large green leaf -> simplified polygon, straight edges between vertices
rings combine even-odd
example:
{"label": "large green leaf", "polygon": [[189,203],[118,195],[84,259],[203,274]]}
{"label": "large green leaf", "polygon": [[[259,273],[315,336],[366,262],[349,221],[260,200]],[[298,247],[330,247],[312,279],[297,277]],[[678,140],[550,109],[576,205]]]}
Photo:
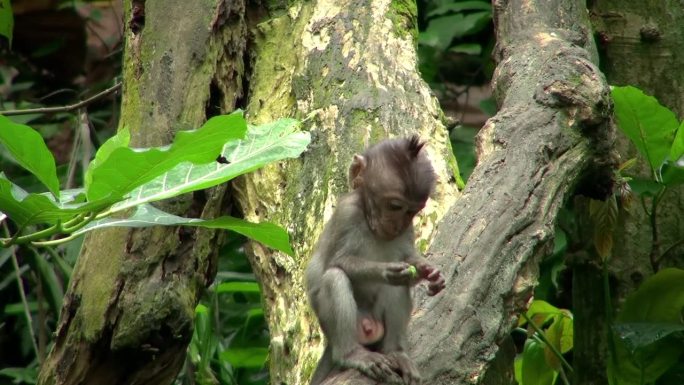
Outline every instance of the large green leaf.
{"label": "large green leaf", "polygon": [[0,0],[0,36],[5,36],[11,44],[13,35],[13,28],[14,22],[12,8],[9,0]]}
{"label": "large green leaf", "polygon": [[70,193],[64,194],[58,202],[48,193],[28,193],[7,179],[4,174],[0,172],[0,211],[4,213],[21,228],[27,225],[43,223],[54,224],[60,221],[64,222],[78,214],[99,211],[111,205],[115,200],[107,198],[92,202],[85,202]]}
{"label": "large green leaf", "polygon": [[133,149],[126,147],[114,148],[106,158],[94,164],[88,172],[89,178],[86,185],[86,193],[89,200],[98,200],[108,195],[117,196],[124,196],[137,187],[163,174],[183,162],[194,164],[209,163],[218,157],[224,144],[229,141],[243,138],[246,130],[246,123],[240,110],[230,114],[213,117],[197,130],[178,132],[172,144],[166,147],[141,149]]}
{"label": "large green leaf", "polygon": [[625,87],[612,87],[612,95],[615,106],[615,114],[619,127],[635,145],[641,154],[645,156],[652,170],[658,170],[670,153],[677,128],[679,123],[673,112],[658,103],[654,97],[645,94],[635,87],[627,86]]}
{"label": "large green leaf", "polygon": [[20,124],[16,124],[5,116],[0,115],[0,142],[7,148],[10,153],[19,164],[38,178],[55,196],[59,196],[59,181],[56,174],[55,160],[39,133],[28,126]]}
{"label": "large green leaf", "polygon": [[[615,378],[620,385],[628,385],[653,382],[677,362],[684,351],[684,343],[674,335],[673,326],[682,324],[681,315],[684,308],[684,270],[671,268],[660,271],[645,281],[638,290],[628,296],[616,320],[618,334],[615,339],[616,359],[608,361],[609,379]],[[633,326],[638,324],[640,333],[644,333],[647,327],[651,329],[648,335],[636,336],[631,333],[637,329]],[[662,327],[669,324],[668,332]]]}
{"label": "large green leaf", "polygon": [[670,160],[673,162],[677,162],[684,154],[684,121],[682,121],[678,129],[674,139],[672,145],[670,153]]}
{"label": "large green leaf", "polygon": [[635,353],[640,349],[644,348],[673,334],[684,332],[684,324],[680,323],[650,322],[634,322],[632,323],[619,323],[614,325],[613,328],[618,338],[624,342],[630,353]]}
{"label": "large green leaf", "polygon": [[622,309],[617,318],[617,322],[679,322],[684,306],[684,270],[673,268],[667,268],[650,277],[634,292],[627,297]]}
{"label": "large green leaf", "polygon": [[227,143],[221,153],[228,163],[213,162],[209,164],[197,165],[186,162],[182,163],[160,176],[136,189],[130,194],[130,198],[113,206],[112,212],[129,208],[140,204],[164,199],[181,194],[214,186],[278,160],[297,157],[305,150],[310,141],[310,133],[297,131],[298,121],[291,119],[282,119],[260,126],[250,126],[245,139]]}
{"label": "large green leaf", "polygon": [[250,238],[270,247],[292,255],[294,254],[289,241],[289,237],[286,231],[277,225],[267,222],[253,223],[237,218],[226,216],[208,220],[193,218],[183,218],[160,210],[150,205],[142,204],[137,207],[133,215],[127,218],[106,218],[94,221],[72,234],[76,236],[96,229],[110,227],[146,227],[160,225],[167,226],[180,225],[230,230]]}
{"label": "large green leaf", "polygon": [[86,186],[92,184],[92,172],[109,157],[113,151],[119,148],[128,146],[130,142],[130,133],[127,127],[124,127],[102,144],[96,153],[94,158],[90,163],[89,167],[86,171],[84,179]]}
{"label": "large green leaf", "polygon": [[684,168],[678,164],[681,162],[674,163],[668,162],[663,166],[662,173],[662,183],[667,186],[673,186],[677,185],[684,184]]}

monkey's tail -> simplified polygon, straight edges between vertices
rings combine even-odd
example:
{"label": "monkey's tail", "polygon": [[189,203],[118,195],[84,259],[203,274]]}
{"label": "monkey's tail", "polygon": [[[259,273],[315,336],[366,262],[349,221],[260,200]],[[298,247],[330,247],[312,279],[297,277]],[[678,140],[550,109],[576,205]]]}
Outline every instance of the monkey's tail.
{"label": "monkey's tail", "polygon": [[327,345],[314,373],[311,380],[310,385],[318,385],[323,382],[332,370],[334,366],[332,358],[332,350],[330,346],[331,345]]}

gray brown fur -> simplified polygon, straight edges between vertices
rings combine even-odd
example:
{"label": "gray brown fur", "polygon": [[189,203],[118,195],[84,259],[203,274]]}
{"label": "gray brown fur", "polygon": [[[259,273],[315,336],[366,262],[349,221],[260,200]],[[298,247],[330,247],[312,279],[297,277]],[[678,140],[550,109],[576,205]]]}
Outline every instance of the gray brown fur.
{"label": "gray brown fur", "polygon": [[[355,157],[350,169],[350,182],[354,190],[340,198],[335,211],[323,230],[306,271],[307,293],[327,339],[326,349],[310,384],[318,385],[334,370],[341,368],[355,368],[370,377],[383,382],[404,382],[411,385],[420,383],[418,372],[406,354],[407,347],[406,331],[412,307],[410,287],[421,278],[427,280],[431,295],[444,288],[444,281],[439,272],[416,252],[412,218],[424,205],[434,187],[435,177],[430,163],[421,151],[423,145],[417,137],[384,141]],[[384,324],[384,335],[374,352],[359,344],[356,337],[358,314],[367,314]],[[419,272],[418,278],[411,272],[410,265],[415,265]]]}

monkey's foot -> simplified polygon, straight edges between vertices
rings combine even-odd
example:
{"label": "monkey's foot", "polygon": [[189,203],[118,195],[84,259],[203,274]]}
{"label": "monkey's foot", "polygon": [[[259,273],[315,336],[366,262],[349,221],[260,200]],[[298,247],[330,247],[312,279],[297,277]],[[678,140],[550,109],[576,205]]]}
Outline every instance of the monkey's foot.
{"label": "monkey's foot", "polygon": [[342,359],[339,364],[343,367],[355,369],[374,380],[386,383],[401,383],[402,379],[397,375],[396,370],[400,369],[395,365],[396,360],[390,360],[386,355],[379,353],[370,351],[360,345]]}
{"label": "monkey's foot", "polygon": [[387,356],[394,361],[394,365],[398,370],[400,374],[404,384],[409,385],[421,385],[421,380],[420,375],[417,369],[410,358],[409,358],[405,352],[390,352]]}

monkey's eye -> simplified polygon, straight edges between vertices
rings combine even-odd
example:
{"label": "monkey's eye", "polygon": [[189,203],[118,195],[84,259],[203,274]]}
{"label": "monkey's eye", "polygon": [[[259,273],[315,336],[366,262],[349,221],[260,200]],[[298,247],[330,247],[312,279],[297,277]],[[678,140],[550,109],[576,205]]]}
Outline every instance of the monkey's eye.
{"label": "monkey's eye", "polygon": [[391,211],[400,211],[405,209],[404,204],[400,203],[402,202],[394,201],[389,201],[387,205],[387,208]]}

